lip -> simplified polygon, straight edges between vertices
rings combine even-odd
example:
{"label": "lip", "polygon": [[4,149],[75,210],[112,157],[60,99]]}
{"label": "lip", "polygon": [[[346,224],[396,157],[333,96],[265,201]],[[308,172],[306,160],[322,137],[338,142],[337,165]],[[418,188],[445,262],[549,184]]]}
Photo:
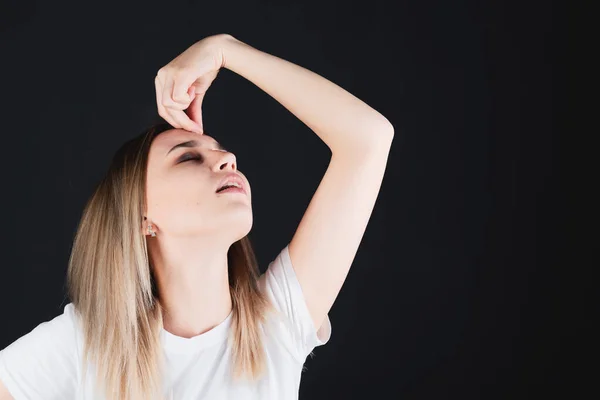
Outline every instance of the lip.
{"label": "lip", "polygon": [[216,194],[222,195],[221,194],[237,193],[246,195],[245,191],[243,189],[235,187],[231,187],[229,188],[224,190]]}
{"label": "lip", "polygon": [[[229,182],[235,182],[239,184],[244,194],[247,194],[246,186],[244,181],[238,173],[232,172],[225,175],[216,187],[215,192],[225,184]],[[221,193],[216,193],[219,194]]]}

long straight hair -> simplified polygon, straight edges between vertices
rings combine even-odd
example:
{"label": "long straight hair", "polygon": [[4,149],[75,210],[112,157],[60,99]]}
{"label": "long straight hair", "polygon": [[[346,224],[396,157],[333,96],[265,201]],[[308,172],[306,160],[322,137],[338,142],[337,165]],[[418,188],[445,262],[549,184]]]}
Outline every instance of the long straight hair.
{"label": "long straight hair", "polygon": [[[87,373],[88,362],[96,366],[95,385],[107,399],[161,399],[162,381],[165,362],[160,340],[160,332],[163,327],[163,306],[160,300],[155,275],[148,252],[146,238],[142,231],[143,216],[146,209],[146,181],[148,156],[151,143],[157,135],[174,127],[164,122],[158,122],[134,138],[126,142],[117,150],[105,175],[96,186],[85,206],[75,235],[67,272],[67,291],[76,311],[84,336],[83,367],[83,382]],[[246,236],[231,245],[227,255],[230,290],[232,300],[233,314],[227,343],[231,349],[233,379],[259,379],[265,372],[265,357],[260,328],[272,306],[258,286],[259,270],[250,239]]]}

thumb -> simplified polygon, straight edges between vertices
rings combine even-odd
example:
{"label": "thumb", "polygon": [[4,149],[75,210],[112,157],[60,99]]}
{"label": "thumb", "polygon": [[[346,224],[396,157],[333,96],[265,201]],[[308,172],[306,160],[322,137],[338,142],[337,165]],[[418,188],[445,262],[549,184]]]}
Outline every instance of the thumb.
{"label": "thumb", "polygon": [[199,93],[201,94],[196,93],[195,97],[192,101],[190,105],[187,109],[187,111],[189,118],[199,125],[202,130],[203,128],[202,113],[202,109],[201,109],[204,96],[204,93]]}

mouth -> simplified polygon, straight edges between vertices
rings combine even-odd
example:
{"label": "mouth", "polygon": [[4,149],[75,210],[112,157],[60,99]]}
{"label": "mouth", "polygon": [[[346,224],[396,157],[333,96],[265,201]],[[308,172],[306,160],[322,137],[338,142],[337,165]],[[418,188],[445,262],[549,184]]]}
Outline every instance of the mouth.
{"label": "mouth", "polygon": [[217,191],[218,194],[231,193],[240,193],[245,195],[246,193],[244,189],[239,187],[231,186]]}
{"label": "mouth", "polygon": [[247,194],[246,191],[245,184],[242,178],[236,173],[229,173],[222,179],[217,188],[216,193],[220,194],[223,193],[240,193]]}

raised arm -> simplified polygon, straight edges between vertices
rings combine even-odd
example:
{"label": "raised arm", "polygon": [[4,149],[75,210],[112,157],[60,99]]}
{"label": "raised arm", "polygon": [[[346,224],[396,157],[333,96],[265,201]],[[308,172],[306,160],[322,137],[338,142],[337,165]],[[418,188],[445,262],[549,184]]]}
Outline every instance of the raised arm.
{"label": "raised arm", "polygon": [[393,126],[385,117],[359,99],[330,81],[302,67],[254,48],[230,36],[225,36],[223,44],[224,67],[246,78],[274,98],[316,133],[331,150],[332,156],[328,167],[289,245],[290,257],[316,328],[320,326],[338,294],[350,268],[363,235],[381,185],[394,132]]}

